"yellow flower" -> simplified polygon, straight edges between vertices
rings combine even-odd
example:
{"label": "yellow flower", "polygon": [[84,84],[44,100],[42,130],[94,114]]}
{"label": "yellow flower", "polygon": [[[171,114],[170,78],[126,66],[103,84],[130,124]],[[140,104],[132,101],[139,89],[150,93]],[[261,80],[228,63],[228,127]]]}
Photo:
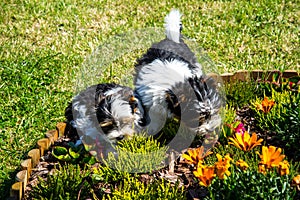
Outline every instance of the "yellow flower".
{"label": "yellow flower", "polygon": [[273,100],[269,100],[268,97],[265,96],[263,101],[260,103],[262,104],[256,103],[256,106],[257,110],[261,110],[265,113],[271,112],[270,111],[275,104],[275,101]]}
{"label": "yellow flower", "polygon": [[299,191],[300,189],[300,175],[297,175],[297,176],[293,178],[292,182],[292,186],[296,186],[298,189]]}
{"label": "yellow flower", "polygon": [[230,137],[229,140],[232,141],[228,143],[231,144],[244,151],[249,151],[253,149],[255,147],[262,144],[260,143],[264,140],[262,139],[257,140],[257,136],[254,132],[250,138],[250,134],[247,131],[243,133],[245,134],[236,133],[234,137]]}
{"label": "yellow flower", "polygon": [[266,172],[266,168],[264,164],[259,163],[258,166],[259,166],[258,171],[261,173],[265,174]]}
{"label": "yellow flower", "polygon": [[288,175],[289,173],[289,166],[290,166],[288,162],[289,161],[284,160],[284,161],[279,163],[278,168],[278,170],[281,176],[284,175]]}
{"label": "yellow flower", "polygon": [[200,185],[207,187],[209,186],[216,175],[215,176],[214,170],[214,166],[205,166],[199,163],[197,167],[197,170],[193,172],[196,178],[197,177],[200,181]]}
{"label": "yellow flower", "polygon": [[263,146],[262,149],[262,155],[260,155],[261,160],[260,164],[265,165],[266,168],[268,169],[272,167],[277,167],[282,160],[284,159],[285,155],[281,155],[281,148],[277,148],[273,146],[268,146],[270,147]]}
{"label": "yellow flower", "polygon": [[265,174],[267,170],[273,167],[278,167],[278,172],[281,176],[284,175],[288,175],[289,173],[289,165],[288,161],[284,160],[283,162],[283,160],[285,156],[281,154],[281,148],[277,148],[273,146],[268,146],[270,147],[263,146],[262,149],[262,154],[261,156],[258,152],[256,153],[260,155],[261,161],[258,165],[259,166],[258,171]]}
{"label": "yellow flower", "polygon": [[238,167],[242,170],[246,170],[249,166],[246,162],[240,159],[237,161],[236,162],[237,167]]}
{"label": "yellow flower", "polygon": [[229,170],[228,170],[230,166],[230,161],[233,159],[227,154],[223,159],[222,156],[220,154],[216,154],[216,155],[218,159],[219,160],[215,163],[216,173],[219,178],[220,179],[224,179],[224,175],[230,176],[230,174],[231,174]]}
{"label": "yellow flower", "polygon": [[201,163],[203,159],[207,156],[213,153],[210,151],[208,151],[204,152],[204,146],[201,146],[201,147],[193,149],[190,149],[186,152],[189,154],[183,154],[182,156],[186,161],[189,164],[193,164],[197,165],[200,161]]}

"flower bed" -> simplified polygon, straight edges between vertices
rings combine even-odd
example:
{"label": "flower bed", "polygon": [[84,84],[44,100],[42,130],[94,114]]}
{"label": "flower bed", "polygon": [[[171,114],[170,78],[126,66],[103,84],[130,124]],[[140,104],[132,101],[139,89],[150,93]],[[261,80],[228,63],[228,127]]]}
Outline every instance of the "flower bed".
{"label": "flower bed", "polygon": [[[12,186],[11,195],[20,199],[41,198],[48,198],[52,195],[72,199],[82,198],[139,199],[184,199],[188,198],[215,199],[267,199],[271,196],[275,199],[295,199],[299,198],[300,181],[299,174],[300,151],[298,147],[300,139],[300,113],[299,74],[295,71],[287,71],[283,72],[275,71],[239,71],[234,74],[222,74],[222,79],[225,83],[227,102],[222,130],[216,145],[208,151],[201,146],[201,140],[197,140],[191,145],[195,148],[190,148],[177,159],[175,155],[171,154],[167,167],[161,166],[159,170],[154,170],[150,173],[138,174],[129,174],[117,168],[121,161],[109,156],[101,165],[83,148],[74,147],[75,140],[64,135],[65,123],[59,123],[55,129],[46,133],[47,137],[36,142],[39,149],[32,149],[28,154],[29,159],[24,160],[21,165],[22,169],[17,175],[17,182]],[[131,141],[124,142],[119,145],[121,149],[133,152],[145,152],[138,148],[148,147],[149,152],[154,149],[164,151],[166,150],[153,138],[138,137]],[[115,169],[111,168],[104,164],[115,163]],[[172,132],[172,127],[167,127],[164,131],[168,133]],[[155,155],[154,159],[159,159],[160,155]],[[119,155],[125,159],[127,155]]]}

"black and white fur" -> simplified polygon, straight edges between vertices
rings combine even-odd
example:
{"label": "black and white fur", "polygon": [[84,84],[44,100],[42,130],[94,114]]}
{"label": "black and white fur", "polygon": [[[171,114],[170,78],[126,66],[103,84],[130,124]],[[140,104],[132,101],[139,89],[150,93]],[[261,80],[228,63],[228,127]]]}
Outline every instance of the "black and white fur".
{"label": "black and white fur", "polygon": [[[181,15],[178,10],[173,10],[167,15],[165,19],[166,39],[152,45],[144,55],[138,60],[135,67],[136,71],[136,76],[134,81],[135,87],[135,92],[140,95],[140,100],[145,109],[145,118],[149,133],[154,134],[158,132],[163,126],[167,119],[176,117],[181,119],[186,124],[191,125],[191,128],[195,129],[197,133],[203,134],[214,131],[221,123],[221,119],[219,112],[222,105],[222,98],[218,91],[214,80],[203,73],[201,66],[197,61],[196,56],[184,42],[180,33],[182,27],[180,19]],[[196,128],[194,123],[190,123],[197,118]]]}
{"label": "black and white fur", "polygon": [[158,133],[165,124],[166,120],[174,117],[180,119],[187,125],[202,134],[213,131],[220,125],[221,121],[219,111],[222,102],[213,79],[204,75],[195,55],[183,41],[180,34],[181,28],[180,15],[179,11],[174,10],[165,18],[166,39],[152,45],[144,56],[137,60],[136,66],[135,90],[124,86],[110,83],[94,85],[84,90],[74,97],[72,103],[66,108],[65,113],[68,125],[82,137],[89,137],[92,141],[97,139],[99,136],[108,143],[115,143],[120,140],[146,129],[152,135]]}
{"label": "black and white fur", "polygon": [[131,88],[115,84],[105,83],[107,84],[100,84],[91,86],[81,92],[73,98],[73,100],[65,110],[65,116],[68,124],[78,131],[80,132],[81,138],[85,136],[95,139],[102,134],[101,138],[109,143],[115,143],[124,138],[132,136],[134,132],[139,131],[139,123],[143,111],[138,108],[141,108],[138,101],[134,96],[134,92]]}

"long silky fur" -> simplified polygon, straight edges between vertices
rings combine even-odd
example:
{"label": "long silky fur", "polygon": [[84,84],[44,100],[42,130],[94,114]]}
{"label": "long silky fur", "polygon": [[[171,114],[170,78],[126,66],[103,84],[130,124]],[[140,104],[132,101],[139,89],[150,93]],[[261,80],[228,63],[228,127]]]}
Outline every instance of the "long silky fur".
{"label": "long silky fur", "polygon": [[[203,74],[201,66],[198,62],[196,56],[184,42],[181,35],[181,31],[182,27],[180,17],[181,15],[178,10],[173,10],[165,17],[165,28],[166,38],[158,43],[154,43],[141,58],[138,59],[135,68],[136,77],[134,81],[135,87],[135,92],[139,95],[146,112],[149,112],[152,106],[161,105],[169,117],[179,116],[182,120],[189,111],[191,120],[195,122],[192,126],[198,126],[198,130],[202,132],[205,130],[211,130],[220,123],[220,117],[218,113],[222,103],[222,99],[217,89],[214,85],[214,80]],[[185,95],[187,96],[183,99],[189,99],[185,103],[178,98]],[[145,120],[150,124],[151,120],[149,117]],[[209,122],[211,118],[216,122]],[[190,94],[187,95],[188,90]]]}
{"label": "long silky fur", "polygon": [[177,43],[180,43],[180,33],[182,25],[181,22],[181,15],[179,11],[174,9],[165,17],[165,26],[166,36],[168,39],[173,41]]}
{"label": "long silky fur", "polygon": [[87,130],[81,134],[89,134],[89,130],[93,131],[92,134],[95,134],[96,129],[91,129],[90,126],[100,127],[102,123],[105,124],[105,123],[110,125],[101,127],[102,132],[107,136],[107,140],[111,140],[112,141],[126,133],[122,133],[122,128],[125,127],[128,134],[134,132],[134,130],[128,130],[134,126],[134,122],[139,120],[140,117],[136,115],[133,111],[132,105],[130,105],[129,100],[134,94],[133,90],[131,88],[114,84],[108,84],[100,84],[91,86],[84,90],[74,97],[72,103],[71,102],[65,111],[65,116],[67,120],[67,124],[73,127],[73,131],[76,131],[76,129],[83,130]]}

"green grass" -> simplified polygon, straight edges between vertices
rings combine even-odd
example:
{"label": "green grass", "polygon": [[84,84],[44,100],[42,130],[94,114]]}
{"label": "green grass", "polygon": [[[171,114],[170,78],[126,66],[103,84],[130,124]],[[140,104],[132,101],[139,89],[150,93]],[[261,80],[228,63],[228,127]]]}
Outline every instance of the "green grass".
{"label": "green grass", "polygon": [[[113,1],[88,0],[84,1],[72,0],[60,1],[32,0],[2,0],[0,4],[0,149],[0,200],[8,195],[9,187],[14,181],[14,177],[21,161],[25,157],[27,152],[34,147],[37,140],[42,137],[47,130],[54,128],[57,122],[64,120],[63,114],[65,108],[73,93],[74,72],[80,67],[84,60],[99,44],[108,42],[108,38],[116,34],[125,33],[130,30],[151,27],[162,27],[164,17],[171,8],[179,8],[184,15],[182,18],[184,27],[183,33],[189,38],[194,39],[207,53],[213,60],[220,72],[230,72],[240,69],[293,69],[300,70],[300,47],[299,43],[300,5],[297,1],[262,0],[258,1],[210,1],[198,2],[197,0],[177,2],[135,1],[131,0]],[[120,69],[115,69],[116,76],[127,71],[128,64],[136,56],[135,52],[129,52],[127,59],[121,59]]]}

